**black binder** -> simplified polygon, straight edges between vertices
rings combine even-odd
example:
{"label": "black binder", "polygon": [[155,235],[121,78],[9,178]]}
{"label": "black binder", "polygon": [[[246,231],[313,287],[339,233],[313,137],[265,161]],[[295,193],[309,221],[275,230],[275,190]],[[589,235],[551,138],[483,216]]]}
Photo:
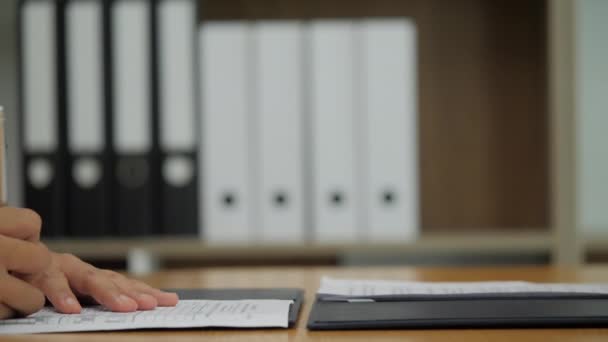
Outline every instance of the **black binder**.
{"label": "black binder", "polygon": [[[154,144],[155,136],[154,112],[156,107],[154,97],[154,48],[153,44],[155,31],[152,15],[152,4],[148,1],[118,0],[108,0],[109,11],[108,32],[110,42],[108,50],[111,50],[110,72],[111,86],[110,101],[112,106],[111,124],[112,128],[110,145],[112,149],[111,157],[113,166],[111,210],[113,214],[113,223],[117,236],[148,236],[157,232],[157,225],[159,218],[158,192],[157,187],[158,173],[157,150]],[[143,70],[146,80],[142,86],[142,98],[131,99],[124,95],[121,102],[119,93],[124,94],[119,87],[122,82],[118,75],[125,75],[132,81],[132,74],[124,73],[119,66],[128,67],[120,62],[133,62],[137,57],[148,58],[129,65],[144,65]],[[122,136],[118,130],[122,126],[120,118],[130,117],[132,113],[120,112],[119,105],[132,102],[147,106],[144,110],[145,123],[124,129]],[[144,18],[141,22],[133,21],[137,24],[143,23],[143,27],[137,27],[137,33],[144,32],[144,40],[133,40],[131,45],[120,45],[119,38],[128,39],[128,32],[121,31],[120,23],[127,23],[120,13],[127,16],[134,16],[139,19]],[[125,131],[127,136],[138,137],[135,146],[131,146],[134,142],[130,140],[122,143],[122,148],[120,142],[125,136]],[[141,128],[136,134],[128,129]],[[127,50],[119,53],[119,45]],[[127,9],[121,6],[134,6]],[[135,53],[143,49],[141,54]],[[124,19],[119,23],[119,18]]]}
{"label": "black binder", "polygon": [[287,288],[250,289],[236,288],[234,289],[171,289],[167,291],[176,292],[181,300],[196,299],[221,300],[271,299],[282,300],[293,300],[289,313],[289,327],[292,327],[296,324],[303,301],[303,289]]}
{"label": "black binder", "polygon": [[[70,141],[74,136],[72,129],[77,130],[82,129],[71,122],[76,116],[84,114],[77,111],[71,112],[76,108],[67,107],[68,162],[67,203],[68,208],[67,223],[68,232],[71,237],[95,237],[112,235],[108,228],[112,226],[109,204],[110,176],[112,172],[107,145],[109,138],[108,132],[111,128],[106,117],[110,115],[109,108],[106,104],[106,90],[107,76],[110,72],[105,63],[105,52],[109,47],[105,37],[108,13],[102,0],[66,0],[65,14],[66,50],[71,51],[85,50],[78,45],[70,47],[70,35],[81,28],[78,26],[70,27],[76,23],[70,21],[70,10],[72,6],[98,6],[96,14],[98,22],[92,21],[88,23],[98,24],[98,36],[90,37],[92,43],[96,45],[100,53],[97,60],[99,69],[98,92],[100,103],[88,102],[89,111],[94,110],[93,106],[100,105],[99,112],[101,125],[97,127],[102,138],[101,146],[92,149],[88,146],[78,146],[81,141]],[[66,91],[68,104],[72,101],[76,93],[77,85],[71,84],[72,77],[78,77],[77,60],[70,60],[71,54],[66,52],[66,78],[67,86]],[[94,175],[87,178],[79,176],[83,171],[88,171]],[[82,15],[81,11],[73,15]]]}
{"label": "black binder", "polygon": [[[196,78],[197,44],[196,36],[199,7],[197,0],[154,0],[152,18],[155,31],[154,37],[155,89],[156,111],[155,148],[159,157],[157,170],[162,170],[158,176],[159,196],[158,205],[160,216],[158,234],[174,236],[197,236],[199,229],[198,170],[199,166],[197,152],[198,114],[198,86]],[[182,65],[178,72],[167,67],[168,64]],[[167,125],[167,118],[179,121],[179,125]],[[165,78],[169,73],[173,73],[172,82]],[[175,135],[187,138],[175,141]],[[187,44],[181,44],[186,39]]]}
{"label": "black binder", "polygon": [[500,328],[567,327],[608,326],[608,295],[576,293],[503,293],[497,294],[391,296],[361,297],[347,297],[318,295],[309,317],[308,328],[312,330],[385,329],[409,329],[464,328]]}
{"label": "black binder", "polygon": [[[66,214],[64,205],[66,197],[65,190],[66,180],[65,176],[66,152],[65,117],[65,107],[64,40],[63,11],[64,1],[54,0],[23,0],[18,3],[19,84],[20,92],[19,100],[21,111],[20,129],[23,152],[25,205],[39,213],[42,218],[42,237],[65,237]],[[51,104],[45,104],[54,114],[49,123],[38,121],[34,115],[37,109],[33,108],[35,103],[42,103],[39,94],[28,92],[29,85],[42,82],[46,89],[54,89],[47,100],[52,100]],[[28,64],[28,55],[39,56],[38,62],[48,60],[51,65],[41,69],[53,73],[49,84],[44,83],[36,68],[42,67]],[[52,147],[41,148],[40,142],[31,143],[31,139],[37,136],[36,130],[45,130],[54,137]],[[36,11],[40,16],[41,10],[45,11],[44,17],[49,25],[43,29],[39,26],[34,30],[29,26],[36,22],[40,23],[40,17],[28,17],[28,9],[32,11],[32,6],[38,7]],[[28,48],[46,46],[36,43],[35,38],[49,43],[48,55],[41,55],[39,50],[27,52]],[[38,6],[46,6],[47,11]]]}

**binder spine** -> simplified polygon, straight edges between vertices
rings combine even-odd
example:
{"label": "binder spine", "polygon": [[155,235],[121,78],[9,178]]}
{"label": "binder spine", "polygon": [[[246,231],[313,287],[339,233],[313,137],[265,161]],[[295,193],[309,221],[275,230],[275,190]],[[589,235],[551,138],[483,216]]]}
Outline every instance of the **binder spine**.
{"label": "binder spine", "polygon": [[157,215],[158,211],[154,204],[157,197],[155,190],[155,179],[158,172],[154,162],[154,129],[156,125],[153,121],[153,102],[151,98],[153,91],[151,85],[154,80],[150,73],[152,69],[150,57],[152,52],[150,31],[151,19],[150,1],[142,0],[125,0],[112,2],[112,49],[113,61],[112,68],[113,76],[112,85],[113,99],[113,134],[115,161],[113,173],[115,177],[114,209],[115,223],[118,235],[143,236],[156,232]]}
{"label": "binder spine", "polygon": [[[64,83],[63,46],[62,1],[21,0],[18,5],[19,62],[19,78],[18,82],[20,90],[19,103],[21,115],[20,126],[23,151],[23,162],[25,173],[24,184],[25,205],[38,212],[41,216],[43,221],[41,233],[43,237],[60,237],[65,235],[65,209],[63,205],[66,199],[64,189],[65,159],[65,116]],[[43,40],[35,42],[34,38]]]}
{"label": "binder spine", "polygon": [[159,169],[161,173],[159,177],[160,196],[161,232],[166,235],[198,235],[198,190],[197,121],[198,105],[196,99],[197,91],[195,66],[196,54],[196,14],[197,6],[193,0],[155,0],[156,34],[155,46],[157,66],[157,113]]}
{"label": "binder spine", "polygon": [[249,25],[241,22],[205,22],[199,29],[200,48],[201,98],[201,141],[199,147],[204,158],[204,169],[199,169],[201,194],[203,198],[199,205],[203,214],[200,218],[204,228],[203,237],[211,243],[247,243],[253,238],[252,207],[253,203],[249,176],[252,169],[250,160],[251,116],[251,64],[250,30]]}
{"label": "binder spine", "polygon": [[356,215],[360,210],[359,205],[358,184],[355,173],[356,167],[355,143],[359,138],[356,132],[356,104],[355,90],[358,85],[356,76],[355,57],[355,25],[352,21],[338,20],[323,20],[311,24],[312,94],[311,116],[313,123],[313,137],[310,141],[314,149],[314,198],[316,218],[315,223],[315,239],[320,242],[334,242],[353,241],[358,240]]}
{"label": "binder spine", "polygon": [[303,92],[302,88],[303,68],[302,58],[303,36],[302,25],[296,21],[261,21],[254,26],[256,40],[257,58],[256,77],[257,85],[254,89],[257,96],[257,110],[259,147],[260,189],[257,199],[261,205],[260,239],[267,242],[300,242],[304,240],[303,170],[302,141]]}
{"label": "binder spine", "polygon": [[364,109],[366,137],[368,147],[366,158],[368,182],[366,204],[368,213],[367,232],[366,239],[380,242],[415,239],[419,232],[418,168],[417,145],[416,68],[415,26],[407,19],[371,19],[363,21],[362,39],[365,100]]}
{"label": "binder spine", "polygon": [[93,237],[107,235],[110,227],[108,205],[108,181],[105,132],[105,110],[103,66],[103,39],[104,23],[102,0],[68,0],[66,4],[67,91],[68,149],[69,154],[68,173],[71,177],[68,183],[68,229],[71,236]]}

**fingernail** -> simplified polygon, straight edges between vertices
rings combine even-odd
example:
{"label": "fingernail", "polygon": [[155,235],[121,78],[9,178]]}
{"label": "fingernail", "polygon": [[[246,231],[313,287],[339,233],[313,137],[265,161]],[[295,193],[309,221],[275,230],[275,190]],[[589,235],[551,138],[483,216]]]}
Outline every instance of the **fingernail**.
{"label": "fingernail", "polygon": [[141,293],[137,295],[139,300],[138,304],[138,308],[141,309],[153,309],[159,305],[159,304],[158,300],[154,297],[148,294],[145,294]]}
{"label": "fingernail", "polygon": [[77,303],[75,299],[71,297],[70,298],[69,296],[64,299],[64,303],[69,306],[75,306]]}
{"label": "fingernail", "polygon": [[156,299],[152,296],[144,293],[139,293],[138,295],[137,293],[138,298],[143,299],[151,299],[149,298]]}
{"label": "fingernail", "polygon": [[137,304],[131,298],[123,294],[122,294],[117,297],[117,301],[122,303],[131,304]]}

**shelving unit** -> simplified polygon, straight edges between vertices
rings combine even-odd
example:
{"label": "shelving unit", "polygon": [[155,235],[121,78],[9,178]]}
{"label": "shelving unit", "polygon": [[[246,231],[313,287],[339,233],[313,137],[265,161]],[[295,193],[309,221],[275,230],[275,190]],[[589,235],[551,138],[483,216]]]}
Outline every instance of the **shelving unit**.
{"label": "shelving unit", "polygon": [[[529,253],[552,256],[560,263],[574,260],[566,249],[573,233],[566,226],[569,218],[562,209],[558,217],[551,217],[557,205],[562,207],[568,176],[550,171],[557,161],[564,163],[568,146],[551,144],[561,140],[565,132],[559,131],[568,118],[563,104],[551,103],[554,88],[567,80],[563,58],[554,62],[568,46],[554,44],[563,42],[550,39],[552,33],[567,29],[564,9],[569,5],[559,0],[491,2],[483,0],[413,0],[409,1],[389,0],[313,0],[304,2],[296,0],[262,0],[252,3],[235,0],[208,0],[201,3],[201,20],[299,19],[407,16],[416,22],[418,34],[418,61],[421,203],[422,232],[419,240],[406,243],[371,245],[364,244],[330,245],[301,244],[291,245],[211,246],[195,239],[168,239],[85,241],[68,240],[49,242],[52,249],[73,253],[88,259],[124,258],[133,249],[162,260],[221,260],[226,261],[261,260],[338,258],[349,253],[379,254],[386,253],[455,255],[459,254],[513,256]],[[565,101],[560,95],[555,101]]]}
{"label": "shelving unit", "polygon": [[201,0],[201,20],[264,19],[296,19],[407,16],[415,19],[418,29],[419,59],[420,156],[422,231],[420,239],[407,243],[381,244],[212,246],[196,239],[162,238],[139,239],[63,240],[47,241],[51,249],[75,254],[88,260],[124,260],[132,250],[144,251],[157,258],[169,260],[220,260],[229,261],[333,258],[350,253],[399,253],[414,255],[423,253],[516,256],[526,252],[550,256],[553,262],[561,264],[577,264],[584,260],[584,253],[608,248],[608,236],[581,238],[576,227],[574,154],[576,137],[573,125],[575,113],[574,84],[574,2],[570,0],[524,0],[502,1],[472,0],[447,1],[441,0],[261,0],[253,2],[234,0]]}

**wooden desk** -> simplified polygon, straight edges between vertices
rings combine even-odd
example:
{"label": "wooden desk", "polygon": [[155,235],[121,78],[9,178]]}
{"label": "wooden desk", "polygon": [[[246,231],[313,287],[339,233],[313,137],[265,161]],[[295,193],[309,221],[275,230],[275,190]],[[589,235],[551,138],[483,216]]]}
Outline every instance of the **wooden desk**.
{"label": "wooden desk", "polygon": [[300,268],[231,268],[161,272],[141,279],[155,286],[168,288],[189,287],[300,287],[306,289],[306,302],[295,329],[227,330],[189,330],[62,334],[0,337],[0,341],[71,341],[102,342],[115,340],[144,342],[165,341],[177,342],[188,341],[301,341],[305,340],[322,341],[328,340],[359,341],[381,341],[388,340],[411,341],[441,341],[445,340],[462,341],[538,341],[559,339],[561,341],[608,340],[608,329],[527,329],[423,330],[361,331],[347,331],[311,332],[306,330],[306,323],[316,289],[321,275],[329,275],[338,277],[399,279],[403,280],[438,281],[522,280],[544,282],[608,282],[608,267],[588,267],[577,270],[539,267],[458,268]]}

